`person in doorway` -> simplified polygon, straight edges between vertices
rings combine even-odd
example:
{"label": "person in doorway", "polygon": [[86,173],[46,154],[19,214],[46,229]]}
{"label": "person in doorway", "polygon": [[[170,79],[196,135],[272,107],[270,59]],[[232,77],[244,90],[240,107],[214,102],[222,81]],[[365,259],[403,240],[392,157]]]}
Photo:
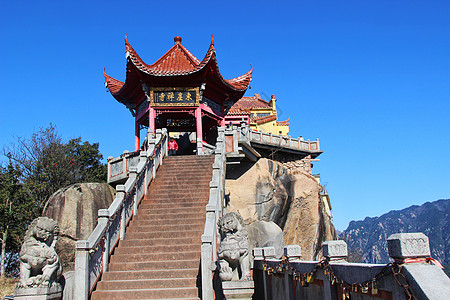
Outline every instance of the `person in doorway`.
{"label": "person in doorway", "polygon": [[172,138],[171,138],[168,143],[168,148],[169,152],[168,155],[171,156],[175,156],[176,154],[177,149],[178,151],[178,145],[176,141]]}

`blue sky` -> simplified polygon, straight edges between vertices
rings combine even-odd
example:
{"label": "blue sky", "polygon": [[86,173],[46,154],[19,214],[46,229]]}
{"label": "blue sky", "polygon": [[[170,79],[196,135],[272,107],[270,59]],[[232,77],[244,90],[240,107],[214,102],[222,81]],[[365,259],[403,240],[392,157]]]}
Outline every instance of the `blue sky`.
{"label": "blue sky", "polygon": [[319,139],[324,152],[312,170],[320,174],[330,193],[335,225],[340,230],[345,229],[349,221],[382,214],[390,210],[450,197],[450,120],[450,1],[382,1],[222,1],[219,5],[211,1],[94,1],[2,1],[0,12],[0,147],[11,142],[14,136],[30,136],[33,131],[53,123],[65,139],[80,137],[91,142],[99,142],[104,157],[120,155],[124,149],[133,150],[134,121],[130,113],[105,90],[102,72],[105,66],[108,74],[121,80],[125,77],[124,34],[128,34],[129,42],[147,63],[153,63],[173,45],[173,37],[179,34],[183,39],[182,44],[200,59],[204,56],[213,33],[221,72],[225,78],[233,78],[246,72],[252,63],[254,68],[253,79],[248,95],[259,93],[268,99],[272,93],[278,98],[279,119],[291,118],[291,136]]}

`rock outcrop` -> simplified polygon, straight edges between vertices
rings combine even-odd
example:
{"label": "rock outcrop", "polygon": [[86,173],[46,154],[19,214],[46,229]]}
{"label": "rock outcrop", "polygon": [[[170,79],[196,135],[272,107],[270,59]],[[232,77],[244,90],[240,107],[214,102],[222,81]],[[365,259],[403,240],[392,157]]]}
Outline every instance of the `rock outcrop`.
{"label": "rock outcrop", "polygon": [[335,239],[337,235],[331,222],[331,216],[325,206],[329,204],[323,202],[319,194],[323,189],[314,176],[309,173],[309,169],[302,164],[296,169],[292,163],[288,165],[262,157],[255,164],[242,162],[240,165],[232,166],[227,170],[227,178],[226,183],[229,205],[228,211],[235,211],[241,214],[248,226],[256,221],[274,221],[283,231],[285,244],[299,244],[302,248],[303,259],[316,259],[320,257],[320,248],[323,241]]}
{"label": "rock outcrop", "polygon": [[87,239],[97,224],[97,214],[99,209],[108,208],[114,198],[114,191],[107,183],[77,183],[64,188],[60,189],[51,196],[44,207],[43,216],[51,218],[57,221],[60,227],[60,232],[56,249],[62,263],[64,272],[70,271],[74,269],[75,248],[75,242],[78,240]]}

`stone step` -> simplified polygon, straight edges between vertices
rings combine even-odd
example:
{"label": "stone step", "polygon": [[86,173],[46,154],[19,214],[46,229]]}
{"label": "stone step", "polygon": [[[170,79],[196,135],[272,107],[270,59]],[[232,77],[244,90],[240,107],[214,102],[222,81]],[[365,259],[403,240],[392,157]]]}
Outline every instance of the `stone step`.
{"label": "stone step", "polygon": [[[139,236],[129,237],[131,236],[127,235],[125,240],[120,241],[120,246],[126,247],[137,246],[158,246],[163,245],[168,246],[181,244],[194,245],[201,245],[201,236],[192,237],[191,235],[187,237],[165,238],[147,238]],[[203,230],[196,232],[203,232]]]}
{"label": "stone step", "polygon": [[138,212],[137,216],[157,216],[162,214],[166,214],[169,219],[175,217],[175,215],[186,215],[197,214],[198,218],[199,217],[205,214],[206,214],[206,205],[207,201],[206,200],[204,205],[195,206],[182,208],[177,207],[169,208],[171,207],[165,208],[142,209]]}
{"label": "stone step", "polygon": [[163,270],[178,269],[187,269],[192,268],[199,267],[200,261],[197,259],[193,260],[189,260],[157,261],[150,261],[128,262],[110,263],[109,268],[110,271],[120,271],[153,270],[158,270],[165,269]]}
{"label": "stone step", "polygon": [[206,171],[212,171],[213,169],[213,162],[182,162],[178,163],[171,163],[163,164],[157,171],[157,172],[161,171],[161,173],[163,172],[167,172],[179,174],[186,172],[190,170],[193,170],[200,175],[204,174],[208,174],[210,172],[203,172]]}
{"label": "stone step", "polygon": [[178,252],[174,252],[154,253],[150,253],[128,254],[115,254],[111,256],[111,263],[116,262],[127,262],[148,261],[154,261],[152,260],[158,261],[167,260],[200,259],[200,253],[197,251],[189,251],[191,252],[183,251]]}
{"label": "stone step", "polygon": [[198,236],[200,237],[203,232],[203,229],[199,229],[195,231],[173,231],[155,232],[157,231],[149,232],[126,232],[126,236],[125,234],[126,239],[151,239],[164,238],[168,239],[173,238],[179,239],[180,238],[189,238],[193,237]]}
{"label": "stone step", "polygon": [[152,193],[144,197],[142,200],[158,201],[163,202],[167,202],[168,204],[173,203],[177,203],[178,201],[176,200],[184,200],[189,202],[193,202],[198,201],[200,204],[202,200],[203,201],[207,204],[209,197],[209,191],[207,192],[205,191],[202,193],[190,191],[186,191],[185,193],[179,192],[181,193]]}
{"label": "stone step", "polygon": [[200,197],[197,195],[181,195],[169,197],[168,196],[164,197],[156,197],[149,195],[146,196],[142,199],[141,204],[166,203],[169,205],[181,205],[185,202],[194,202],[207,204],[209,197],[209,193]]}
{"label": "stone step", "polygon": [[183,278],[196,277],[199,273],[199,268],[198,267],[194,268],[176,269],[152,270],[128,271],[109,271],[103,274],[102,280],[131,280],[148,279],[171,278]]}
{"label": "stone step", "polygon": [[[185,179],[191,179],[191,181],[199,179],[201,180],[205,180],[212,177],[213,168],[209,166],[202,165],[194,166],[179,167],[181,166],[166,166],[157,171],[154,181],[164,182],[164,181],[172,178]],[[187,178],[186,175],[190,175]]]}
{"label": "stone step", "polygon": [[198,297],[199,289],[195,287],[185,288],[179,289],[181,288],[172,288],[150,289],[135,289],[125,290],[103,291],[94,291],[92,295],[91,300],[104,299],[112,300],[135,299],[171,299],[191,297]]}
{"label": "stone step", "polygon": [[147,215],[162,214],[166,214],[187,213],[206,213],[206,205],[197,205],[199,206],[183,207],[185,208],[175,207],[167,207],[148,209],[142,209],[141,208],[137,215]]}
{"label": "stone step", "polygon": [[[176,224],[172,223],[170,219],[163,218],[161,219],[146,219],[142,217],[139,219],[140,214],[139,216],[139,214],[132,218],[134,219],[130,222],[130,227],[139,226],[137,225],[144,226],[159,226],[167,224],[176,225],[176,226],[180,226],[179,224],[185,224],[181,226],[189,225],[200,224],[205,224],[205,220],[204,218],[200,218],[196,215],[192,218],[184,218],[182,221],[185,221],[182,223]],[[181,220],[177,219],[175,219],[180,221],[181,221]],[[138,219],[140,220],[138,222],[137,219]]]}
{"label": "stone step", "polygon": [[142,289],[165,288],[176,288],[195,287],[197,279],[196,277],[191,277],[189,278],[181,278],[159,279],[149,279],[129,280],[125,280],[103,281],[99,282],[96,290],[114,290],[137,289]]}
{"label": "stone step", "polygon": [[176,190],[169,187],[162,188],[158,190],[149,190],[147,196],[155,198],[158,197],[174,197],[178,196],[183,197],[189,196],[198,198],[208,196],[210,189],[208,184],[205,188],[205,186],[193,187],[186,187],[179,189]]}
{"label": "stone step", "polygon": [[195,156],[197,157],[191,156],[166,156],[163,161],[163,166],[164,164],[177,163],[183,162],[186,163],[201,163],[214,162],[214,156]]}
{"label": "stone step", "polygon": [[126,229],[127,233],[132,232],[150,232],[177,231],[181,231],[185,232],[203,230],[204,228],[204,222],[199,222],[195,224],[190,223],[186,222],[186,223],[187,224],[182,227],[176,224],[160,225],[152,225],[146,226],[139,223],[130,223],[129,227]]}
{"label": "stone step", "polygon": [[140,213],[140,211],[136,217],[136,220],[142,220],[163,219],[167,220],[167,223],[171,223],[174,219],[175,220],[194,219],[192,218],[200,219],[204,219],[206,214],[206,210],[204,209],[201,213],[198,211],[181,212],[175,213],[168,213],[164,214],[156,213]]}
{"label": "stone step", "polygon": [[149,191],[140,204],[137,215],[133,219],[126,230],[125,239],[121,241],[111,257],[108,271],[103,275],[90,299],[198,299],[199,289],[197,288],[201,253],[201,234],[203,233],[206,213],[205,207],[209,198],[209,183],[211,179],[214,156],[185,156],[183,157],[169,157],[165,158],[162,166],[158,169],[156,177],[149,186]]}
{"label": "stone step", "polygon": [[181,208],[188,207],[193,207],[202,205],[206,206],[206,205],[205,201],[200,201],[196,200],[198,201],[182,201],[184,202],[179,201],[163,202],[162,201],[157,203],[145,202],[141,202],[140,206],[139,204],[139,209],[150,209],[170,207],[177,207]]}
{"label": "stone step", "polygon": [[119,247],[115,250],[115,254],[135,254],[142,253],[146,254],[153,253],[178,252],[188,251],[200,251],[202,245],[190,244],[179,244],[177,245],[155,245],[151,246],[131,247],[127,246]]}
{"label": "stone step", "polygon": [[148,192],[150,195],[154,193],[168,192],[169,191],[175,193],[181,192],[182,193],[186,192],[186,189],[191,192],[205,192],[210,190],[209,184],[209,180],[208,182],[203,182],[198,184],[180,183],[182,184],[175,182],[165,184],[155,185],[156,186],[150,188]]}

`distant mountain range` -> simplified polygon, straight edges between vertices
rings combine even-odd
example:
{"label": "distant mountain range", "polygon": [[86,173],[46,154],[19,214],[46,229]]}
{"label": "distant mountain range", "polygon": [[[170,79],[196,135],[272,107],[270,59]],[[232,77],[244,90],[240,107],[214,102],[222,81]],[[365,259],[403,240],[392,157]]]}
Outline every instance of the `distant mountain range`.
{"label": "distant mountain range", "polygon": [[421,232],[428,236],[430,242],[431,256],[443,264],[450,265],[450,199],[442,199],[432,202],[427,202],[420,206],[414,205],[399,211],[391,211],[379,217],[367,217],[362,221],[351,221],[347,229],[340,233],[340,238],[346,240],[348,245],[350,255],[356,260],[360,260],[367,263],[389,263],[389,258],[387,248],[387,239],[391,234],[403,232]]}

